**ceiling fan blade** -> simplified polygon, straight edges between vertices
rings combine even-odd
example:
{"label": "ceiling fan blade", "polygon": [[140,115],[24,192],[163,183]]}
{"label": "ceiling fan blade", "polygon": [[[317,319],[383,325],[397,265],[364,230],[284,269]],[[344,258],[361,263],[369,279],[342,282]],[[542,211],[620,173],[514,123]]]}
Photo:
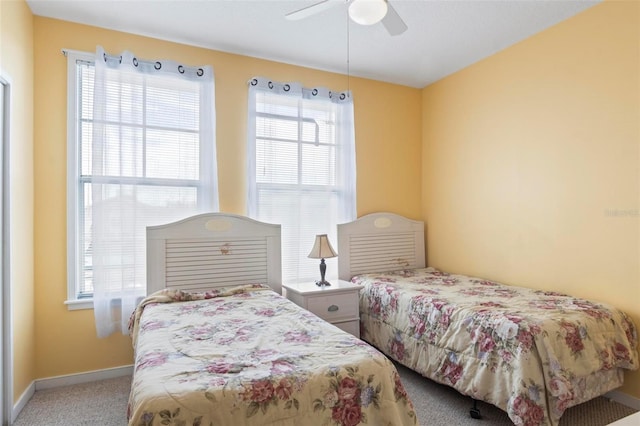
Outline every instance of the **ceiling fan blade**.
{"label": "ceiling fan blade", "polygon": [[285,17],[290,20],[298,20],[303,19],[323,11],[324,11],[341,3],[329,0],[322,0],[322,1],[315,3],[292,12],[286,13]]}
{"label": "ceiling fan blade", "polygon": [[388,1],[387,2],[388,9],[387,13],[381,22],[389,33],[390,35],[395,36],[404,33],[408,28],[405,23],[396,11]]}

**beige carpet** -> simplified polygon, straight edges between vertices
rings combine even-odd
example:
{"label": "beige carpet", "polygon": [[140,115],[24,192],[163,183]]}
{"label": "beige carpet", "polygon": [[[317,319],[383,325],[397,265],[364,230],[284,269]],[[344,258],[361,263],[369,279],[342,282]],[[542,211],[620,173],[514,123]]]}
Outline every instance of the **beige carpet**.
{"label": "beige carpet", "polygon": [[14,426],[122,426],[127,425],[126,412],[127,403],[131,380],[129,375],[124,377],[37,391],[14,422]]}
{"label": "beige carpet", "polygon": [[[52,389],[37,391],[16,420],[13,426],[122,426],[126,425],[126,407],[130,384],[130,376]],[[401,366],[397,366],[403,382],[415,406],[419,421],[421,426],[463,426],[512,425],[505,413],[490,405],[482,403],[477,404],[482,416],[482,420],[474,420],[468,414],[473,402],[450,388],[435,383]],[[636,410],[601,397],[567,410],[561,421],[560,426],[603,426],[628,415],[633,414]]]}

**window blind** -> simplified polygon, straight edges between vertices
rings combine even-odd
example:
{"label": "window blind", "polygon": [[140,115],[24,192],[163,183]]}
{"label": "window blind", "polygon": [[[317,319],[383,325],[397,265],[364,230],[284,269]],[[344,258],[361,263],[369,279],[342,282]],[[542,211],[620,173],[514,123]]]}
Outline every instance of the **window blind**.
{"label": "window blind", "polygon": [[[355,211],[355,178],[345,179],[355,173],[355,166],[352,115],[349,120],[344,120],[344,105],[333,102],[328,97],[312,99],[258,88],[251,93],[249,109],[249,155],[254,157],[247,162],[255,167],[249,171],[249,186],[253,185],[254,197],[249,197],[249,210],[258,220],[282,224],[283,281],[294,281],[319,279],[319,260],[306,258],[313,245],[316,234],[328,234],[331,241],[336,241],[336,223],[351,220],[345,211]],[[337,277],[337,264],[335,259],[327,259],[329,277]]]}
{"label": "window blind", "polygon": [[[75,98],[75,142],[70,141],[75,157],[75,181],[70,187],[75,195],[75,226],[70,227],[75,248],[75,263],[73,277],[75,298],[81,299],[94,297],[95,239],[100,237],[102,270],[106,275],[107,291],[125,288],[145,290],[145,226],[171,222],[201,211],[217,209],[217,189],[210,186],[215,178],[214,138],[202,132],[202,124],[211,125],[203,115],[214,109],[203,104],[212,99],[213,86],[207,100],[201,98],[205,92],[200,81],[164,74],[123,74],[120,69],[107,69],[100,96],[95,93],[95,65],[93,55],[71,53],[74,86],[69,94]],[[96,233],[96,218],[101,218],[99,237]],[[95,141],[97,127],[99,131],[99,144]],[[94,116],[94,111],[99,111],[99,118]]]}

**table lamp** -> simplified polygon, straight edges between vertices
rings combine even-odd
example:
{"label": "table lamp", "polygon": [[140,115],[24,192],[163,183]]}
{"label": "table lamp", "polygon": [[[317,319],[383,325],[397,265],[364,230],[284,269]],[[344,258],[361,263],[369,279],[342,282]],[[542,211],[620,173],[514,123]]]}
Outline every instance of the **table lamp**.
{"label": "table lamp", "polygon": [[320,234],[316,236],[315,241],[312,249],[307,258],[321,259],[319,267],[320,267],[321,281],[316,281],[316,285],[321,286],[330,286],[331,284],[325,280],[325,275],[326,269],[325,258],[330,258],[335,257],[338,255],[332,247],[330,243],[326,234]]}

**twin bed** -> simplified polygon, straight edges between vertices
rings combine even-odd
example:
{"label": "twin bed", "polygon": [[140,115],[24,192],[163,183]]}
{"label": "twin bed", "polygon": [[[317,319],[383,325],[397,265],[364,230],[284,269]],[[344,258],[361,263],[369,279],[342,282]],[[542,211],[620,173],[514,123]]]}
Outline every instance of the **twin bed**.
{"label": "twin bed", "polygon": [[[425,267],[423,223],[389,213],[374,213],[338,227],[339,278],[363,285],[360,295],[361,338],[402,364],[437,382],[451,386],[463,394],[492,404],[504,410],[516,425],[557,425],[565,409],[603,394],[622,385],[624,369],[638,369],[637,332],[629,317],[611,306],[555,293],[503,285],[492,281],[452,274]],[[480,414],[475,407],[471,413],[475,418]]]}
{"label": "twin bed", "polygon": [[141,302],[132,316],[130,327],[135,353],[134,373],[128,407],[129,425],[358,425],[417,425],[415,413],[392,362],[368,344],[322,320],[281,296],[280,226],[262,223],[240,216],[224,214],[204,214],[168,225],[147,228],[148,297]]}
{"label": "twin bed", "polygon": [[130,327],[135,350],[135,364],[128,409],[129,425],[179,424],[184,425],[417,425],[415,413],[392,362],[378,351],[431,379],[451,386],[462,393],[504,409],[516,425],[557,425],[564,410],[622,385],[624,369],[638,369],[636,328],[624,313],[605,305],[550,292],[535,291],[425,268],[423,224],[389,213],[376,213],[338,227],[339,276],[365,286],[360,294],[361,336],[370,345],[314,316],[281,296],[280,255],[280,227],[238,216],[218,213],[195,216],[169,225],[147,228],[148,297],[142,301],[132,316]]}

